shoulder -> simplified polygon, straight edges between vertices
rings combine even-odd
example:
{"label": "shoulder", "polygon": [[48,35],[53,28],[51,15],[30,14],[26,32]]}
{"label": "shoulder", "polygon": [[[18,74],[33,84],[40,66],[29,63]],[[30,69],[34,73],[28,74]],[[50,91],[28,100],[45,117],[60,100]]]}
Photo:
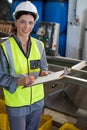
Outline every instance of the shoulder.
{"label": "shoulder", "polygon": [[6,44],[10,41],[9,40],[15,39],[12,37],[6,37],[8,38],[4,39],[2,43],[1,44],[1,45]]}
{"label": "shoulder", "polygon": [[38,44],[42,45],[44,48],[44,43],[36,38],[32,37],[31,36],[31,41],[34,42],[34,41]]}

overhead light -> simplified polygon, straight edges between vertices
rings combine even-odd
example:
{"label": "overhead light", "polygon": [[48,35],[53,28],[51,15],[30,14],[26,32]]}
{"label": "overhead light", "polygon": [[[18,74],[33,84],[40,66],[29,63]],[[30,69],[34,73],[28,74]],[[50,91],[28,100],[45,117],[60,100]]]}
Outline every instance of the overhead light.
{"label": "overhead light", "polygon": [[14,1],[12,0],[8,0],[9,3],[12,3]]}

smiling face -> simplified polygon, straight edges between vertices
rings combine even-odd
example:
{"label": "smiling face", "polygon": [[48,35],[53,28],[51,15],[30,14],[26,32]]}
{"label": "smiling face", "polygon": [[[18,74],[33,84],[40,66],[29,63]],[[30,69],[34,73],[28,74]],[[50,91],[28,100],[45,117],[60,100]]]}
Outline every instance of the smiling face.
{"label": "smiling face", "polygon": [[22,15],[18,18],[20,19],[15,20],[15,25],[17,29],[17,35],[23,37],[29,37],[29,36],[33,29],[35,21],[34,22],[34,17],[32,15],[28,14],[23,14],[25,15]]}

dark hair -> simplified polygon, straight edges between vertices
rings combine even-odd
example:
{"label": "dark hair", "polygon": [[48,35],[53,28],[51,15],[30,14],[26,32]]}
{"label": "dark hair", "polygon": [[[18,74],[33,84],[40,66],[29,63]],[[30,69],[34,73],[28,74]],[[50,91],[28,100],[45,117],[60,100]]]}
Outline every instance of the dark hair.
{"label": "dark hair", "polygon": [[15,18],[16,20],[20,18],[21,16],[25,14],[26,15],[30,14],[31,15],[35,18],[33,19],[36,20],[36,14],[32,12],[24,11],[20,11],[15,14]]}

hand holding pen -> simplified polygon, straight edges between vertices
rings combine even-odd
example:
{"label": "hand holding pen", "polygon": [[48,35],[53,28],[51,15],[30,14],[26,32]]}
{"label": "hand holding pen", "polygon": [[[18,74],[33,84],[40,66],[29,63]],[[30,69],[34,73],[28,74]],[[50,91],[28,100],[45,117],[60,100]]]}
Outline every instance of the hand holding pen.
{"label": "hand holding pen", "polygon": [[32,75],[25,75],[25,76],[19,79],[18,80],[18,85],[23,85],[25,87],[31,85],[36,79],[36,77]]}
{"label": "hand holding pen", "polygon": [[[35,81],[37,77],[33,75],[29,75],[23,74],[24,77],[20,78],[18,81],[18,85],[24,85],[22,86],[26,87],[30,85],[30,87],[33,82],[34,84],[34,80]],[[40,76],[47,76],[48,74],[48,72],[46,71],[42,71],[44,72],[41,72]]]}

